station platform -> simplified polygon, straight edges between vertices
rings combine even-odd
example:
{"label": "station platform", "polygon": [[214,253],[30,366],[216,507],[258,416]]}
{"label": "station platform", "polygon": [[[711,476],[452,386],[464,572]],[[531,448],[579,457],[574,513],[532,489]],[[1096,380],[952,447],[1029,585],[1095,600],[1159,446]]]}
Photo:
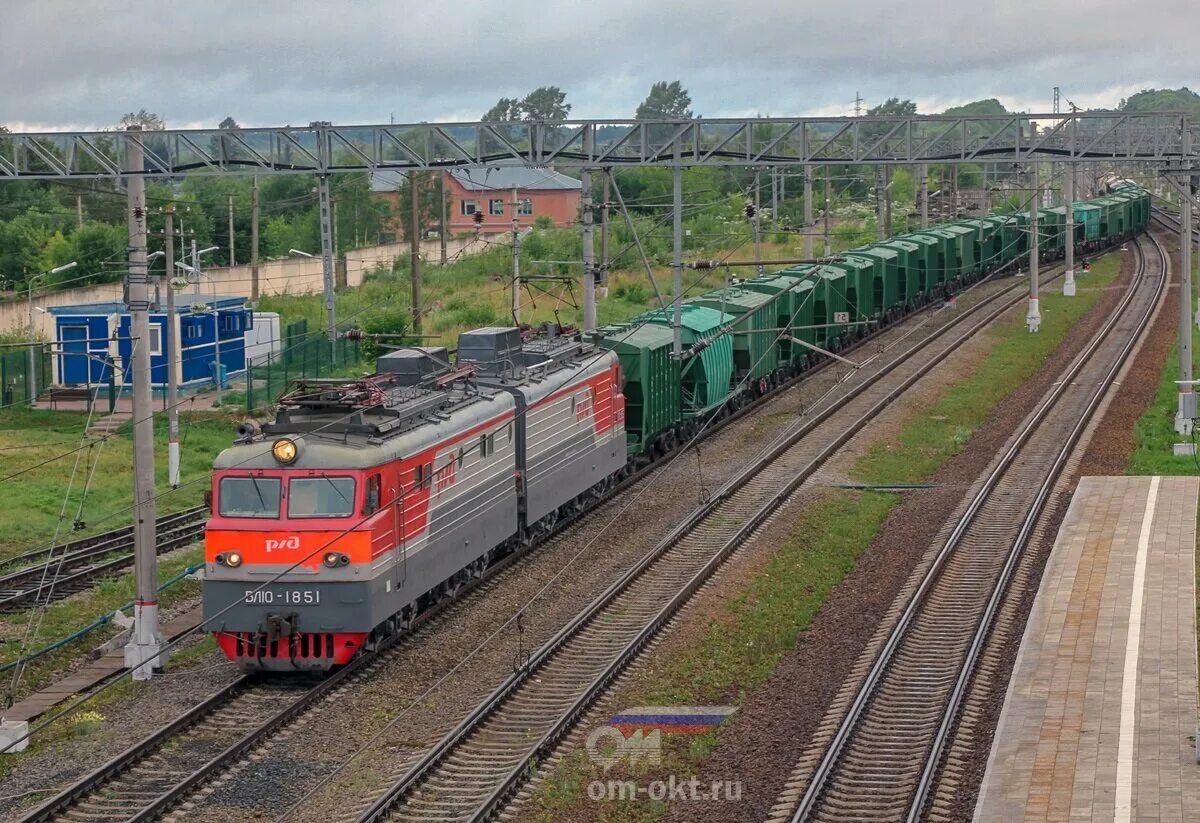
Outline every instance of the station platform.
{"label": "station platform", "polygon": [[1196,531],[1200,477],[1086,477],[1080,481],[1054,545],[1022,640],[975,811],[975,821],[1200,821],[1200,773],[1194,736],[1197,730]]}

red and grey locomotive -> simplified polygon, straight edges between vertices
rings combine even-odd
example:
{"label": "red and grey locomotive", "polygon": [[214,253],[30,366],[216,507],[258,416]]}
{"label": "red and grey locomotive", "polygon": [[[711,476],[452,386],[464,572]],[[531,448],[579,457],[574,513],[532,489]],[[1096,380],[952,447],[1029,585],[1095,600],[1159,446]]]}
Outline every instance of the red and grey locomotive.
{"label": "red and grey locomotive", "polygon": [[216,459],[212,493],[213,514],[206,527],[205,620],[225,654],[247,670],[325,669],[345,663],[364,645],[404,626],[425,604],[453,594],[467,579],[480,575],[493,559],[548,532],[560,516],[600,496],[625,468],[624,401],[617,355],[585,344],[574,334],[523,339],[517,328],[484,328],[460,335],[457,364],[449,363],[445,348],[405,349],[379,357],[375,376],[356,381],[302,381],[280,399],[276,420],[249,432]]}

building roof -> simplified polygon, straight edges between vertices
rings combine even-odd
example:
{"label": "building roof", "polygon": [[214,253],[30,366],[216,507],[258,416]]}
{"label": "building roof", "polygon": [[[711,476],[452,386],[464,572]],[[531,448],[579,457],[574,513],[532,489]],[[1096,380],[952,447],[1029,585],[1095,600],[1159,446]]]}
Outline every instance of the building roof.
{"label": "building roof", "polygon": [[[129,311],[124,303],[117,301],[108,301],[82,304],[54,306],[45,309],[53,316],[69,316],[122,314]],[[246,297],[226,296],[198,296],[186,293],[176,294],[177,302],[175,306],[176,313],[190,313],[193,304],[200,303],[220,309],[243,308],[246,303]],[[150,313],[154,314],[164,314],[165,305]]]}
{"label": "building roof", "polygon": [[[581,190],[581,181],[547,168],[535,168],[504,161],[484,166],[458,167],[449,170],[449,174],[465,189],[475,191],[509,190],[515,187],[521,190]],[[399,171],[384,170],[372,172],[369,185],[374,193],[398,191],[404,183],[407,174]]]}
{"label": "building roof", "polygon": [[477,191],[508,190],[515,187],[521,190],[581,190],[580,181],[548,168],[532,168],[519,165],[502,164],[483,167],[469,167],[457,168],[450,171],[451,176],[465,189]]}

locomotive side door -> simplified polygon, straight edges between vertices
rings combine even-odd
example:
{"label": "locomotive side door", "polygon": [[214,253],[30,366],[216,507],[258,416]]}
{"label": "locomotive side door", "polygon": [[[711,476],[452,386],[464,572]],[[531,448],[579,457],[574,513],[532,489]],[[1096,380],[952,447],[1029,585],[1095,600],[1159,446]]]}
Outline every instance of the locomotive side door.
{"label": "locomotive side door", "polygon": [[407,568],[405,508],[405,496],[397,488],[393,490],[392,516],[395,559],[394,570],[394,578],[398,589],[405,582],[407,574]]}

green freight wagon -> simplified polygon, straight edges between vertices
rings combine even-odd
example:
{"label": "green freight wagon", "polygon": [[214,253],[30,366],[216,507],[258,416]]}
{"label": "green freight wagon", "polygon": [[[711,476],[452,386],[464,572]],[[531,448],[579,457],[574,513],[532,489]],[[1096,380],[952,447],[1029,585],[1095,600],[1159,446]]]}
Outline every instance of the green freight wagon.
{"label": "green freight wagon", "polygon": [[817,327],[817,345],[832,350],[840,349],[839,338],[850,328],[848,324],[852,318],[847,297],[847,276],[845,270],[829,265],[819,266],[820,280],[815,290],[814,323]]}
{"label": "green freight wagon", "polygon": [[1002,262],[1003,235],[998,223],[986,218],[961,221],[960,225],[970,228],[976,232],[975,243],[975,254],[981,271],[987,272],[997,268]]}
{"label": "green freight wagon", "polygon": [[879,317],[884,290],[884,267],[881,261],[859,257],[847,254],[843,260],[828,264],[827,268],[840,269],[845,275],[844,287],[847,307],[852,322],[869,321]]}
{"label": "green freight wagon", "polygon": [[680,369],[679,361],[672,356],[673,333],[670,328],[648,323],[613,325],[600,329],[600,346],[617,353],[624,377],[625,419],[628,453],[648,452],[650,446],[660,435],[671,430],[681,418]]}
{"label": "green freight wagon", "polygon": [[1108,197],[1094,199],[1090,202],[1100,209],[1100,239],[1105,242],[1110,242],[1121,235],[1122,221],[1122,213],[1121,204]]}
{"label": "green freight wagon", "polygon": [[1001,265],[1006,265],[1017,259],[1026,257],[1028,253],[1028,236],[1024,228],[1027,221],[1023,221],[1013,214],[999,215],[992,218],[999,226],[1001,234]]}
{"label": "green freight wagon", "polygon": [[918,290],[932,296],[937,286],[941,282],[940,273],[944,265],[940,250],[942,243],[942,239],[919,233],[910,233],[898,236],[897,241],[911,243],[917,247],[916,259],[919,274],[918,285]]}
{"label": "green freight wagon", "polygon": [[938,253],[938,283],[943,284],[950,283],[960,276],[962,270],[959,255],[959,237],[955,234],[939,228],[920,232],[921,235],[935,238],[939,242]]}
{"label": "green freight wagon", "polygon": [[944,226],[944,230],[956,236],[958,247],[959,274],[965,280],[973,279],[974,275],[979,272],[979,264],[976,256],[975,231],[969,227],[955,223],[951,223]]}
{"label": "green freight wagon", "polygon": [[1075,201],[1073,205],[1074,217],[1077,224],[1076,233],[1077,241],[1090,244],[1101,240],[1101,223],[1102,207],[1086,201]]}
{"label": "green freight wagon", "polygon": [[[685,353],[694,347],[700,349],[696,355],[686,357],[679,379],[682,386],[682,410],[685,418],[705,413],[727,399],[733,374],[736,341],[733,335],[720,333],[735,320],[736,310],[724,313],[689,302],[682,305],[681,320],[681,332],[682,346]],[[632,322],[642,322],[665,328],[673,335],[674,308],[669,307],[636,317]]]}
{"label": "green freight wagon", "polygon": [[906,297],[899,269],[899,256],[897,252],[878,244],[848,250],[844,253],[848,258],[866,259],[875,263],[875,269],[872,292],[875,311],[881,316],[893,311],[899,311],[903,309]]}
{"label": "green freight wagon", "polygon": [[744,289],[770,295],[777,295],[774,305],[776,321],[775,328],[788,330],[779,340],[779,354],[781,363],[788,364],[802,360],[808,352],[808,348],[792,343],[791,336],[814,344],[813,316],[815,305],[813,278],[804,276],[793,276],[785,271],[744,281],[740,286]]}
{"label": "green freight wagon", "polygon": [[1039,255],[1048,259],[1060,256],[1064,253],[1063,237],[1065,222],[1065,209],[1060,208],[1056,209],[1039,209],[1038,216]]}
{"label": "green freight wagon", "polygon": [[919,297],[923,289],[923,276],[922,259],[924,247],[910,240],[896,238],[877,245],[879,247],[896,251],[899,276],[899,289],[906,306],[910,308],[919,304]]}
{"label": "green freight wagon", "polygon": [[736,324],[733,330],[733,358],[735,378],[739,380],[747,377],[751,380],[756,380],[769,374],[777,368],[779,361],[779,351],[777,339],[780,335],[777,329],[773,296],[735,287],[730,287],[711,292],[689,301],[689,305],[705,307],[732,315]]}

